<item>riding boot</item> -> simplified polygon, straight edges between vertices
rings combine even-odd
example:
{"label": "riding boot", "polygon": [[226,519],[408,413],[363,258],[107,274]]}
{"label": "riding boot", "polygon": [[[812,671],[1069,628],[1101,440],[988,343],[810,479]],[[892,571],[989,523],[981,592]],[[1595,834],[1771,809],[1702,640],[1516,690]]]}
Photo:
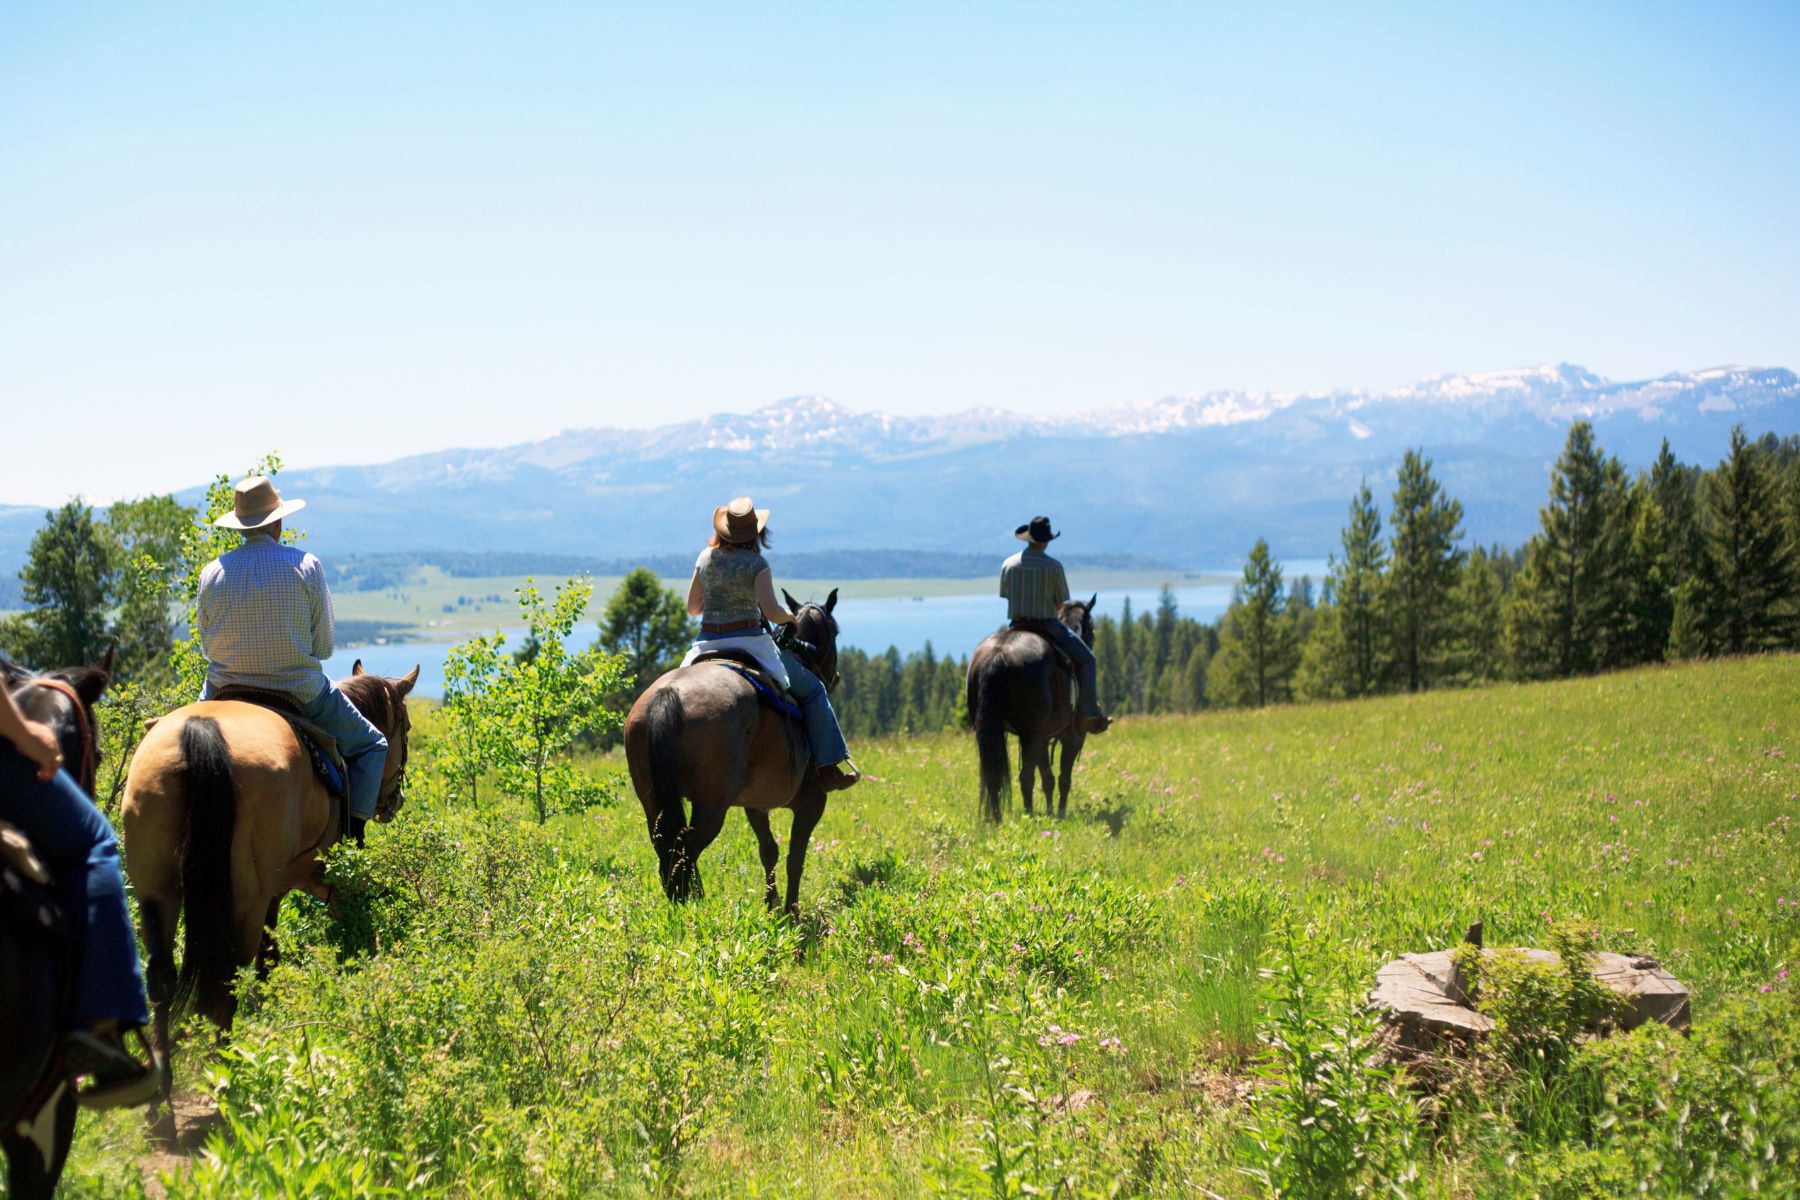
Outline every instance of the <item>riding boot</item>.
{"label": "riding boot", "polygon": [[95,1110],[142,1105],[153,1100],[161,1090],[157,1071],[129,1053],[116,1022],[103,1021],[69,1033],[64,1040],[64,1060],[70,1078],[86,1077],[89,1083],[77,1091],[77,1101],[85,1107]]}
{"label": "riding boot", "polygon": [[861,774],[852,766],[848,766],[847,759],[844,764],[831,764],[816,769],[816,774],[823,790],[829,793],[847,789],[860,782]]}

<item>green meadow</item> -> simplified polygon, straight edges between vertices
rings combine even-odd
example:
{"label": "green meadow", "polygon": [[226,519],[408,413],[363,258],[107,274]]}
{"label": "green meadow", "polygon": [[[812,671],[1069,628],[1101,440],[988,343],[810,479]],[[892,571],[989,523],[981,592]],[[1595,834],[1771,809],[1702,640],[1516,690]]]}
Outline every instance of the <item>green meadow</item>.
{"label": "green meadow", "polygon": [[[204,1144],[186,1157],[151,1159],[139,1115],[85,1118],[67,1189],[72,1195],[279,1196],[1391,1196],[1794,1195],[1800,1175],[1800,992],[1789,974],[1800,948],[1800,657],[1788,655],[1649,669],[1570,681],[1183,717],[1128,719],[1087,747],[1066,821],[1012,812],[997,830],[977,825],[973,741],[963,734],[883,741],[857,747],[869,781],[831,805],[814,838],[799,921],[765,914],[752,835],[736,816],[702,860],[705,897],[679,908],[663,900],[635,798],[537,824],[513,802],[454,803],[432,771],[427,740],[406,810],[333,868],[356,898],[333,917],[309,899],[286,902],[283,965],[247,994],[230,1046],[177,1064],[181,1092],[218,1105]],[[1473,1064],[1430,1094],[1378,1061],[1357,1003],[1382,960],[1450,944],[1478,917],[1491,945],[1538,945],[1577,918],[1595,923],[1599,948],[1653,954],[1695,991],[1692,1036],[1654,1029],[1594,1042],[1519,1039],[1529,1054]],[[595,758],[590,769],[616,782],[622,763]]]}

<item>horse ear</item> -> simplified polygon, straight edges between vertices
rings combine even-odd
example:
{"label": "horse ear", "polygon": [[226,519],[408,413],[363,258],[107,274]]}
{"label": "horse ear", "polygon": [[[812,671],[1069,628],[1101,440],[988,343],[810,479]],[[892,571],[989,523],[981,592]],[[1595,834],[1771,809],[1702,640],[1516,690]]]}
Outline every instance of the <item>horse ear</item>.
{"label": "horse ear", "polygon": [[802,606],[784,587],[782,590],[782,597],[790,612],[798,611]]}
{"label": "horse ear", "polygon": [[420,671],[420,666],[416,664],[410,673],[395,682],[399,694],[403,697],[410,693],[416,685]]}
{"label": "horse ear", "polygon": [[103,667],[93,670],[80,672],[79,681],[74,683],[75,690],[85,706],[92,708],[97,702],[108,684],[110,677]]}
{"label": "horse ear", "polygon": [[113,671],[113,667],[117,645],[116,640],[109,643],[107,650],[101,661],[98,665],[98,669],[110,677]]}
{"label": "horse ear", "polygon": [[823,607],[827,614],[830,614],[834,609],[838,599],[838,588],[833,588],[829,595]]}
{"label": "horse ear", "polygon": [[353,677],[363,675],[365,672],[360,657],[354,661],[351,674]]}
{"label": "horse ear", "polygon": [[1097,593],[1094,593],[1091,597],[1087,604],[1088,612],[1091,614],[1097,606]]}

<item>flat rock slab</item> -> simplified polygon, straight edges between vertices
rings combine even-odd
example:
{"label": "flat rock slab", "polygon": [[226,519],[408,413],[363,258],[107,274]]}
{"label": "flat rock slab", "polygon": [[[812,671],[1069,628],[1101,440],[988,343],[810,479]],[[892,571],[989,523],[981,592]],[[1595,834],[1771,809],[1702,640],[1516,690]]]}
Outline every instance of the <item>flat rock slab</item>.
{"label": "flat rock slab", "polygon": [[[1438,1049],[1446,1042],[1464,1047],[1493,1033],[1493,1019],[1476,1009],[1464,992],[1449,949],[1419,954],[1408,954],[1381,967],[1368,1000],[1396,1029],[1398,1043],[1407,1049],[1424,1052]],[[1594,955],[1593,975],[1622,998],[1624,1003],[1616,1024],[1629,1030],[1652,1020],[1683,1031],[1690,1025],[1689,991],[1652,958],[1601,952]],[[1536,961],[1557,965],[1561,958],[1553,951],[1523,947],[1521,952]]]}

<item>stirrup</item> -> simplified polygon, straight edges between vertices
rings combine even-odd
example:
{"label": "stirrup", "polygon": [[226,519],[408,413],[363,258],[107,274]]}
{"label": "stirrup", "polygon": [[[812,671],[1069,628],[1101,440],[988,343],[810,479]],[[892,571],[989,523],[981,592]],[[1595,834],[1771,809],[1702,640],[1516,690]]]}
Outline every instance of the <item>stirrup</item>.
{"label": "stirrup", "polygon": [[[140,1025],[120,1030],[116,1042],[82,1028],[65,1036],[64,1044],[70,1059],[71,1074],[89,1077],[89,1083],[75,1092],[80,1106],[93,1110],[138,1106],[154,1100],[161,1090],[162,1068]],[[150,1058],[149,1066],[129,1053],[124,1046],[124,1035],[131,1032]]]}

